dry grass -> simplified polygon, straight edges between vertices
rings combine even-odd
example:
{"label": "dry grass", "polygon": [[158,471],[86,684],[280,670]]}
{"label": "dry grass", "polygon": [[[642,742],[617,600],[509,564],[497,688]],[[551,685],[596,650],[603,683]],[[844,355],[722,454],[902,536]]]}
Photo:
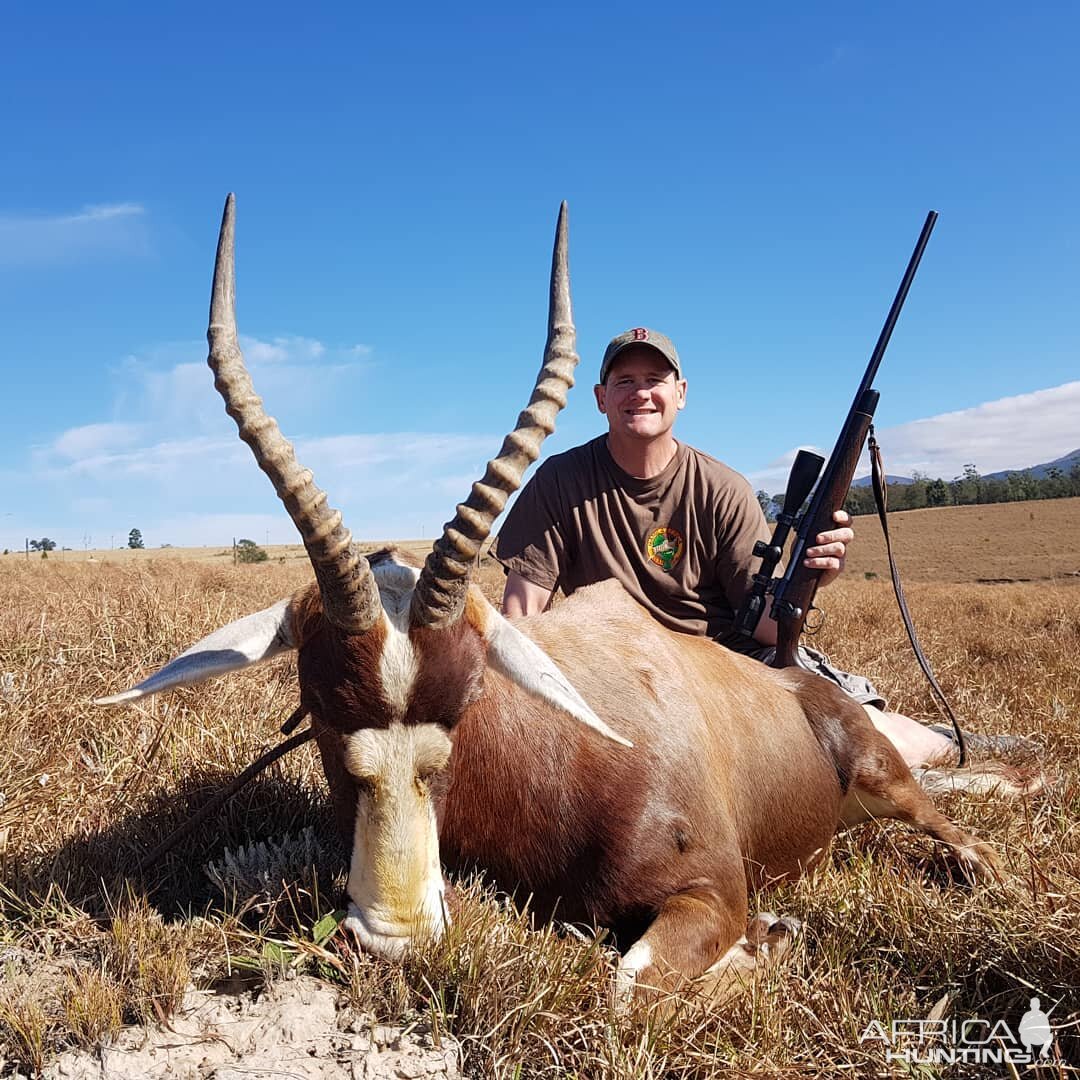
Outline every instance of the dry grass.
{"label": "dry grass", "polygon": [[[1080,577],[1080,498],[1059,499],[913,510],[890,514],[890,530],[904,581],[937,582],[1020,581]],[[889,572],[884,544],[876,516],[860,516],[855,519],[857,541],[851,548],[848,570],[859,578],[870,572],[888,581]]]}
{"label": "dry grass", "polygon": [[[608,948],[541,928],[473,884],[446,941],[415,953],[402,968],[358,956],[327,926],[343,881],[343,854],[332,843],[318,868],[300,866],[273,887],[239,883],[223,897],[203,868],[250,843],[330,831],[323,779],[310,745],[298,750],[262,776],[143,880],[133,871],[137,858],[277,739],[276,728],[296,703],[291,660],[149,701],[133,710],[95,709],[90,699],[128,684],[222,622],[274,601],[310,577],[303,560],[238,567],[167,559],[157,554],[125,565],[73,565],[56,559],[0,562],[0,678],[0,715],[6,751],[0,763],[0,1056],[34,1069],[64,1045],[91,1045],[125,1022],[166,1018],[187,983],[244,985],[301,968],[342,983],[358,1005],[388,1021],[419,1017],[462,1041],[469,1075],[573,1075],[593,1077],[708,1077],[727,1067],[738,1073],[887,1073],[880,1045],[858,1041],[870,1020],[925,1017],[944,996],[951,1016],[1017,1020],[1036,991],[1059,1027],[1060,1062],[1046,1076],[1077,1075],[1080,988],[1080,587],[1059,584],[973,585],[912,584],[908,597],[941,681],[972,728],[1030,733],[1044,741],[1059,782],[1049,797],[1031,805],[952,796],[946,811],[997,845],[1011,872],[1006,885],[972,891],[958,882],[931,843],[895,825],[865,826],[838,840],[829,859],[808,878],[759,897],[759,905],[804,919],[808,930],[792,961],[741,999],[718,1009],[687,999],[674,1013],[626,1019],[613,1016],[608,1003]],[[816,644],[876,681],[898,709],[933,717],[885,583],[851,574],[822,597],[830,613]],[[485,564],[479,579],[493,597],[502,585],[499,571]]]}
{"label": "dry grass", "polygon": [[[45,560],[39,552],[9,551],[6,556],[0,556],[0,567],[40,561],[67,564],[87,563],[119,566],[138,565],[153,565],[160,562],[193,562],[219,566],[233,565],[233,550],[230,543],[222,545],[190,547],[166,547],[135,549],[124,547],[108,549],[54,549]],[[367,552],[393,544],[423,559],[431,549],[433,540],[377,540],[360,542],[361,550]],[[257,545],[265,549],[270,560],[281,562],[300,561],[306,565],[308,556],[302,543],[283,545]]]}

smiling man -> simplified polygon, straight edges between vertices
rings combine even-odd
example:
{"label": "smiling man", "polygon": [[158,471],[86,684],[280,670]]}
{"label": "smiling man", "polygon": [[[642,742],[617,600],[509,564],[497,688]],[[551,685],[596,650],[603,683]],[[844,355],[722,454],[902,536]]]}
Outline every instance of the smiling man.
{"label": "smiling man", "polygon": [[[545,610],[556,587],[567,593],[608,578],[615,578],[663,624],[675,630],[710,637],[722,645],[768,662],[776,639],[776,622],[763,618],[752,640],[741,637],[734,629],[735,614],[750,589],[757,562],[752,553],[755,542],[772,536],[750,484],[730,467],[673,437],[673,426],[688,397],[679,354],[668,336],[640,326],[616,336],[606,348],[594,392],[599,410],[607,419],[608,433],[546,461],[520,495],[499,533],[496,556],[508,573],[502,608],[511,619]],[[893,742],[911,767],[953,761],[955,756],[952,740],[900,714],[883,712],[885,701],[868,680],[833,668],[821,654],[802,648],[800,663],[836,683],[866,707],[875,725]],[[846,547],[854,537],[847,514],[839,511],[836,529],[821,534],[806,552],[805,565],[824,571],[818,587],[829,584],[842,571]]]}

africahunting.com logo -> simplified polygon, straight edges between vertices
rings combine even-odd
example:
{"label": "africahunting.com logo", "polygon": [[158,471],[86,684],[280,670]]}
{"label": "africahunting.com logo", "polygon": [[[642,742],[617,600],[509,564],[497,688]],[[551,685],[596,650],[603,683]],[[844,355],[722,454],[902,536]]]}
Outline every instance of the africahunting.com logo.
{"label": "africahunting.com logo", "polygon": [[1032,1064],[1049,1058],[1054,1036],[1048,1014],[1042,1010],[1039,998],[1033,997],[1015,1029],[1004,1020],[993,1021],[977,1017],[966,1019],[896,1019],[887,1027],[878,1021],[871,1021],[860,1036],[860,1044],[879,1042],[885,1046],[886,1060],[916,1064]]}

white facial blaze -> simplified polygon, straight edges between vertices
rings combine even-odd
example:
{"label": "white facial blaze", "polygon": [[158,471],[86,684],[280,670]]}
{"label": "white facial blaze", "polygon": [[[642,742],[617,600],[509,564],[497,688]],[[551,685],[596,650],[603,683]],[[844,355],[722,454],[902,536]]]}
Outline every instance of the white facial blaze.
{"label": "white facial blaze", "polygon": [[386,637],[380,662],[380,676],[383,695],[394,717],[399,720],[404,718],[418,671],[417,657],[408,636],[410,604],[413,590],[419,575],[418,569],[390,562],[377,566],[376,577],[385,614]]}
{"label": "white facial blaze", "polygon": [[346,926],[356,934],[365,950],[389,957],[399,956],[416,937],[441,933],[446,920],[436,818],[426,779],[446,766],[451,748],[449,737],[436,725],[407,726],[395,723],[388,729],[365,729],[346,736],[345,765],[360,784],[352,855],[347,887],[350,904]]}

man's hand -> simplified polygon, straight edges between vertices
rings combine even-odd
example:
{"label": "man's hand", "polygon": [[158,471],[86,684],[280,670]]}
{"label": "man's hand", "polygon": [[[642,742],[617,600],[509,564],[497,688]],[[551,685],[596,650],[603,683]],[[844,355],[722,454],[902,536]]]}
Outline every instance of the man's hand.
{"label": "man's hand", "polygon": [[815,546],[806,549],[803,566],[824,571],[818,583],[819,588],[828,585],[838,576],[844,567],[847,545],[853,541],[854,533],[850,526],[851,518],[844,510],[836,510],[832,519],[842,527],[824,532],[817,536]]}

